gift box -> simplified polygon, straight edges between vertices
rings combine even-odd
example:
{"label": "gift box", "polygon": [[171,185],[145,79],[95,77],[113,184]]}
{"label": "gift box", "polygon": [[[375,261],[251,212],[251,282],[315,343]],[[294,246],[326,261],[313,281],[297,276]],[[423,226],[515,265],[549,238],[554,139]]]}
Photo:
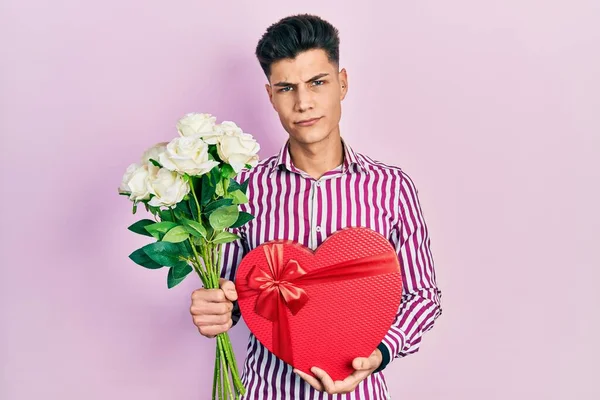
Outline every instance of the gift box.
{"label": "gift box", "polygon": [[264,243],[249,252],[242,260],[237,270],[235,282],[240,310],[249,329],[268,350],[287,363],[311,376],[315,376],[310,370],[314,365],[327,372],[333,380],[342,380],[353,373],[352,360],[357,357],[369,357],[387,333],[395,318],[401,301],[402,291],[402,280],[399,260],[394,248],[384,236],[368,228],[350,227],[333,233],[314,251],[298,243],[287,240],[275,240]]}

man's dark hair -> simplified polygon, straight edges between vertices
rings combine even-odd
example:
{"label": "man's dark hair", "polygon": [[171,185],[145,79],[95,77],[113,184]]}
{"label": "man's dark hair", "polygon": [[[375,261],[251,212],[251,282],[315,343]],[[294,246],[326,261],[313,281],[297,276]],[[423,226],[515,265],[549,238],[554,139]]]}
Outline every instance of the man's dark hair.
{"label": "man's dark hair", "polygon": [[294,58],[301,52],[314,49],[321,49],[325,51],[330,62],[339,67],[339,32],[333,25],[317,16],[309,14],[298,14],[283,18],[266,29],[256,48],[255,54],[268,80],[271,72],[270,68],[272,63],[287,58]]}

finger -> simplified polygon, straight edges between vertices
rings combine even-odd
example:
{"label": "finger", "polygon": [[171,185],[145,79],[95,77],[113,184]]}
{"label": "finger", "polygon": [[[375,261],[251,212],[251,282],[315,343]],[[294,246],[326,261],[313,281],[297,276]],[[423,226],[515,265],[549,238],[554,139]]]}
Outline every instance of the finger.
{"label": "finger", "polygon": [[228,300],[233,301],[237,300],[239,298],[238,297],[234,282],[231,281],[223,278],[220,278],[219,282],[220,286]]}
{"label": "finger", "polygon": [[294,369],[293,372],[297,374],[301,377],[314,388],[319,391],[324,391],[323,385],[322,385],[320,381],[309,375],[297,369]]}
{"label": "finger", "polygon": [[219,325],[223,325],[229,323],[230,315],[226,314],[214,315],[216,314],[205,314],[203,315],[197,315],[193,317],[194,323],[197,327],[204,326]]}
{"label": "finger", "polygon": [[193,316],[200,315],[230,315],[233,308],[233,304],[227,300],[219,303],[202,301],[193,303],[190,308],[190,312]]}
{"label": "finger", "polygon": [[223,325],[218,325],[204,326],[198,327],[199,332],[203,335],[212,338],[219,334],[227,331],[231,328],[232,324],[232,323],[231,319],[229,322]]}
{"label": "finger", "polygon": [[351,391],[355,389],[357,385],[365,379],[370,373],[367,371],[356,371],[350,375],[343,380],[341,384],[347,390]]}
{"label": "finger", "polygon": [[337,393],[337,389],[338,389],[330,376],[323,370],[317,367],[312,367],[310,372],[313,372],[322,383],[327,393],[332,394]]}
{"label": "finger", "polygon": [[205,289],[204,293],[202,297],[202,300],[210,302],[222,302],[227,301],[227,297],[225,295],[224,291],[221,289]]}
{"label": "finger", "polygon": [[354,359],[352,364],[354,369],[358,371],[362,371],[371,369],[372,367],[372,360],[369,358],[359,357]]}

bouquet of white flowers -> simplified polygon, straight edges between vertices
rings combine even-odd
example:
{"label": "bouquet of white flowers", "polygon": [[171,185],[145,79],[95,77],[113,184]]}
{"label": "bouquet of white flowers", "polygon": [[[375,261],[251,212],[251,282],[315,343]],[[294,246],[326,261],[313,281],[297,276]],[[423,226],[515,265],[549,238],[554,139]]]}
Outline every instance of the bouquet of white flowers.
{"label": "bouquet of white flowers", "polygon": [[[247,182],[238,183],[234,178],[243,168],[250,169],[257,165],[260,146],[251,135],[243,132],[236,124],[230,121],[215,124],[216,118],[210,114],[188,113],[176,123],[179,136],[169,142],[159,143],[145,151],[139,163],[133,163],[127,168],[118,191],[133,201],[133,214],[141,202],[155,219],[142,219],[127,228],[133,232],[152,237],[157,240],[129,254],[130,259],[145,268],[154,269],[168,267],[167,284],[168,288],[176,287],[191,271],[196,271],[206,289],[219,289],[220,265],[222,252],[221,245],[240,238],[227,229],[240,227],[255,217],[239,210],[238,205],[248,202],[246,195]],[[212,399],[238,398],[245,393],[229,337],[226,332],[218,335]],[[233,381],[233,391],[229,379],[230,374]]]}

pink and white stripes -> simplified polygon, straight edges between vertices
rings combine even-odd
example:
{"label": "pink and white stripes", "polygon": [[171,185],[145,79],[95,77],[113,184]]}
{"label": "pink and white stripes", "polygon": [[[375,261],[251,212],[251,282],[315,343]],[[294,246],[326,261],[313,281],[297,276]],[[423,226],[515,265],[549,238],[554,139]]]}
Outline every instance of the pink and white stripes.
{"label": "pink and white stripes", "polygon": [[[351,226],[369,227],[387,237],[396,249],[403,268],[403,300],[395,321],[383,341],[393,360],[418,351],[423,334],[434,326],[434,322],[441,313],[441,292],[437,287],[433,260],[430,248],[430,240],[414,183],[408,175],[398,167],[389,166],[354,151],[343,139],[344,163],[317,180],[295,167],[290,158],[287,141],[278,154],[263,160],[252,171],[243,170],[236,179],[241,183],[249,178],[247,194],[250,202],[240,208],[256,217],[235,232],[244,239],[225,245],[221,276],[234,281],[236,269],[244,254],[264,242],[276,239],[287,239],[301,243],[312,249],[317,247],[330,235],[340,229]],[[331,395],[317,391],[293,372],[291,367],[268,351],[251,332],[248,340],[247,355],[242,374],[242,380],[248,390],[243,399],[282,399],[383,400],[390,398],[383,371],[372,374],[351,393]]]}

